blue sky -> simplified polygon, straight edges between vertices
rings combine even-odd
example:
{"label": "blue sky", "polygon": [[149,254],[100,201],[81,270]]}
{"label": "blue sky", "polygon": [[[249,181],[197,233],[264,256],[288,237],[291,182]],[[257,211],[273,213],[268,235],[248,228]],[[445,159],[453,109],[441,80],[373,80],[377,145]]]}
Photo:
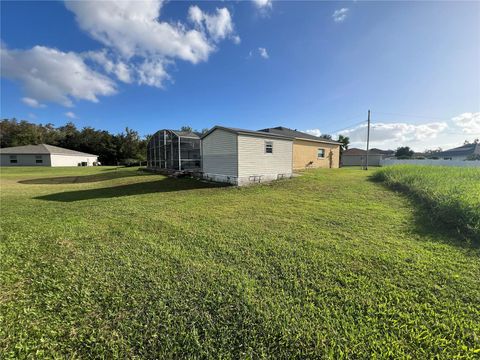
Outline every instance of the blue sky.
{"label": "blue sky", "polygon": [[480,2],[272,2],[264,0],[235,2],[90,2],[1,2],[2,71],[1,90],[1,116],[59,125],[71,120],[80,127],[87,126],[118,132],[128,126],[146,135],[162,128],[177,128],[185,124],[200,130],[217,124],[254,129],[280,125],[314,133],[337,134],[339,130],[351,137],[355,146],[361,146],[365,136],[364,122],[368,108],[372,110],[372,145],[389,149],[406,144],[418,150],[440,146],[446,148],[480,136]]}

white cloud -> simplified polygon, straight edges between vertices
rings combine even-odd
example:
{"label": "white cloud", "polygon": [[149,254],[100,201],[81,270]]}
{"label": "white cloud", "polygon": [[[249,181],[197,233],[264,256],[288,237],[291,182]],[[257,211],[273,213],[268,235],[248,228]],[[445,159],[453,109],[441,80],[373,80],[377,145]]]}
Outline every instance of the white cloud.
{"label": "white cloud", "polygon": [[207,60],[209,55],[214,49],[204,34],[196,29],[187,29],[183,24],[162,22],[158,20],[163,2],[159,0],[145,1],[128,0],[130,1],[66,1],[66,7],[75,14],[79,26],[93,37],[108,47],[117,50],[124,58],[129,59],[134,56],[151,57],[166,57],[177,58],[195,63]]}
{"label": "white cloud", "polygon": [[[205,27],[208,33],[215,42],[222,40],[229,36],[233,34],[234,30],[233,22],[229,11],[225,8],[219,9],[217,7],[215,15],[211,15],[203,12],[197,5],[189,7],[189,19],[203,30],[203,27]],[[241,39],[237,36],[232,36],[232,40],[235,42]]]}
{"label": "white cloud", "polygon": [[480,112],[471,113],[473,112],[467,112],[452,118],[453,123],[457,125],[465,134],[472,134],[476,135],[480,134]]}
{"label": "white cloud", "polygon": [[271,8],[272,6],[272,0],[252,0],[256,7],[260,9]]}
{"label": "white cloud", "polygon": [[151,86],[159,87],[159,88],[163,87],[163,81],[170,78],[168,74],[165,69],[165,65],[163,61],[159,60],[157,61],[146,61],[140,65],[138,67],[136,70],[139,77],[138,84],[143,84]]}
{"label": "white cloud", "polygon": [[160,20],[161,10],[165,1],[161,0],[140,1],[128,0],[126,1],[66,1],[66,7],[75,14],[76,20],[81,28],[110,49],[90,54],[90,59],[101,65],[107,73],[113,74],[121,81],[128,83],[135,81],[140,84],[163,87],[163,81],[169,79],[166,66],[170,64],[174,64],[175,60],[183,60],[194,64],[208,60],[210,54],[216,51],[218,42],[229,37],[236,44],[240,42],[240,37],[234,33],[234,24],[229,11],[225,8],[217,8],[213,14],[205,13],[197,6],[190,6],[188,13],[188,18],[195,26],[189,29],[183,22],[168,22]]}
{"label": "white cloud", "polygon": [[41,46],[36,46],[28,50],[11,50],[3,47],[1,52],[2,76],[15,80],[20,82],[29,98],[33,100],[27,100],[30,104],[40,103],[40,101],[50,101],[59,103],[65,106],[73,106],[72,99],[98,102],[98,96],[113,95],[116,91],[115,83],[107,77],[93,70],[87,66],[81,56],[72,52],[67,53],[54,49]]}
{"label": "white cloud", "polygon": [[28,113],[28,115],[31,119],[35,119],[38,117],[33,113]]}
{"label": "white cloud", "polygon": [[259,55],[263,58],[268,59],[269,57],[269,55],[266,48],[260,47],[258,49]]}
{"label": "white cloud", "polygon": [[333,14],[332,15],[333,20],[338,23],[339,22],[343,22],[346,18],[348,14],[349,10],[348,8],[340,8],[342,9],[335,10]]}
{"label": "white cloud", "polygon": [[119,61],[116,62],[112,60],[105,49],[100,51],[90,51],[84,54],[84,58],[92,61],[102,66],[105,72],[109,74],[114,74],[117,78],[119,80],[126,83],[132,83],[133,80],[130,67],[126,63]]}
{"label": "white cloud", "polygon": [[208,60],[209,56],[216,50],[219,42],[227,38],[238,44],[241,40],[234,30],[234,25],[230,12],[225,8],[217,8],[214,13],[205,13],[197,6],[192,6],[189,10],[189,18],[194,24],[189,28],[183,22],[168,22],[160,20],[161,10],[165,1],[161,0],[138,1],[134,0],[120,1],[65,1],[65,7],[74,13],[78,26],[104,45],[104,49],[80,53],[68,52],[41,46],[36,46],[28,50],[8,50],[2,45],[1,59],[3,76],[20,82],[28,97],[23,98],[24,103],[33,107],[43,107],[42,101],[50,101],[59,103],[65,106],[73,106],[73,100],[86,100],[97,102],[99,96],[113,95],[117,86],[113,78],[125,83],[135,83],[158,87],[163,87],[163,82],[171,79],[166,70],[169,65],[174,65],[176,60],[183,60],[194,64]]}
{"label": "white cloud", "polygon": [[322,135],[322,131],[321,133],[320,129],[309,129],[304,131],[305,133],[319,137]]}
{"label": "white cloud", "polygon": [[[434,122],[430,123],[417,125],[404,123],[371,123],[370,138],[372,142],[379,146],[383,145],[396,144],[400,146],[406,143],[419,142],[435,138],[448,127],[447,122]],[[367,130],[367,126],[365,123],[354,128],[342,131],[341,134],[349,137],[352,143],[364,143],[366,140]]]}
{"label": "white cloud", "polygon": [[76,114],[70,111],[68,112],[66,112],[65,115],[69,118],[73,119],[77,119],[77,118]]}
{"label": "white cloud", "polygon": [[23,97],[22,100],[22,102],[28,106],[35,108],[43,108],[47,106],[43,104],[41,104],[38,100],[31,98],[27,97]]}

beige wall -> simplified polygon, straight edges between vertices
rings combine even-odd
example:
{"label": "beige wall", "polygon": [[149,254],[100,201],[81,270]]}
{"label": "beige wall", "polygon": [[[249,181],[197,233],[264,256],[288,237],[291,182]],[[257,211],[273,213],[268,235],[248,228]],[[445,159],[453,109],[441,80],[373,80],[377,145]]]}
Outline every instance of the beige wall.
{"label": "beige wall", "polygon": [[[293,169],[298,170],[309,168],[338,168],[340,160],[340,145],[295,139],[293,145]],[[325,149],[325,157],[320,160],[317,156],[319,147]]]}

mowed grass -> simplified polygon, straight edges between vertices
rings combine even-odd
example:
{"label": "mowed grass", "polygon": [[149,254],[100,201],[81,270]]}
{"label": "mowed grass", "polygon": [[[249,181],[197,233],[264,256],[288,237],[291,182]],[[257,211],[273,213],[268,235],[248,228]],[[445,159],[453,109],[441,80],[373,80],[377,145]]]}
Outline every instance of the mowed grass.
{"label": "mowed grass", "polygon": [[0,353],[3,358],[219,358],[230,359],[255,358],[370,358],[478,358],[480,351],[480,250],[447,227],[432,225],[429,216],[406,197],[368,179],[371,172],[351,169],[309,171],[294,179],[246,188],[218,187],[191,179],[171,179],[130,169],[88,168],[57,169],[5,168],[1,170],[0,317]]}
{"label": "mowed grass", "polygon": [[460,234],[464,234],[467,239],[472,238],[480,242],[480,168],[425,166],[401,165],[382,168],[374,174],[374,178],[383,182],[391,188],[403,191],[411,195],[418,201],[427,208],[433,221],[443,222],[457,228]]}

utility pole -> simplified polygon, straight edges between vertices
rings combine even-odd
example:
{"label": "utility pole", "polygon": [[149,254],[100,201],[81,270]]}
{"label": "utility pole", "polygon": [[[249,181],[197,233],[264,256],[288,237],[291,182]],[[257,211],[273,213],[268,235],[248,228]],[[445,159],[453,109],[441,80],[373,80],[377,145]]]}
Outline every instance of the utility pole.
{"label": "utility pole", "polygon": [[370,110],[368,110],[368,119],[367,136],[366,153],[366,163],[365,170],[368,170],[369,151],[369,145],[370,127]]}

